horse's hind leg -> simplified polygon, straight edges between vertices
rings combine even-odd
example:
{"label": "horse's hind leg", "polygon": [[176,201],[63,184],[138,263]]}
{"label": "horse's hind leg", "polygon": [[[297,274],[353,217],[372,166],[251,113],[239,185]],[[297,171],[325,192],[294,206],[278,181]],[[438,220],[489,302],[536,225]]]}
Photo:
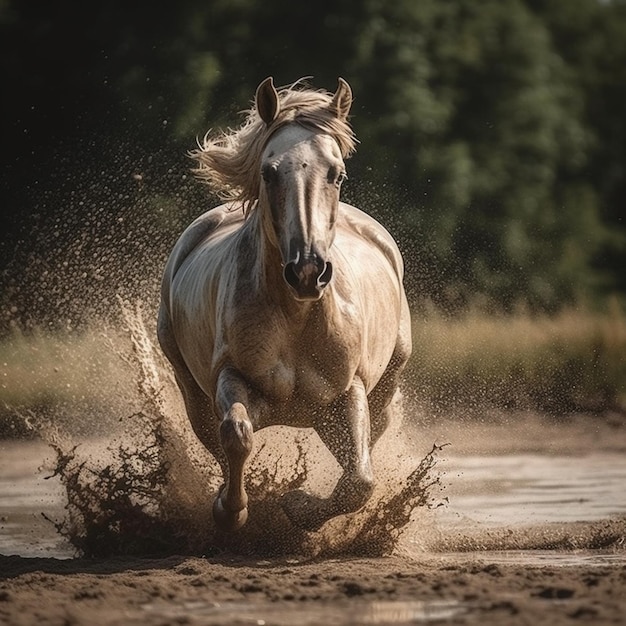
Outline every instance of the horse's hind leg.
{"label": "horse's hind leg", "polygon": [[392,417],[392,407],[391,403],[398,389],[401,375],[410,356],[412,347],[411,338],[410,316],[408,307],[404,307],[399,332],[395,348],[389,363],[383,375],[369,395],[368,400],[370,410],[371,430],[371,447],[375,444],[387,428]]}
{"label": "horse's hind leg", "polygon": [[210,399],[201,389],[196,382],[184,361],[169,325],[169,318],[165,310],[162,306],[159,312],[157,331],[159,342],[163,352],[173,367],[177,383],[181,392],[185,404],[186,412],[196,436],[218,462],[224,475],[226,468],[226,459],[220,444],[220,439],[218,429],[218,421],[212,409],[212,403]]}
{"label": "horse's hind leg", "polygon": [[356,379],[352,386],[318,421],[315,427],[317,433],[343,469],[343,473],[329,498],[323,499],[301,491],[290,492],[283,496],[282,506],[288,516],[293,523],[308,530],[316,530],[327,520],[338,515],[353,512],[364,506],[372,494],[374,483],[370,457],[370,430],[368,402],[364,386],[360,379]]}
{"label": "horse's hind leg", "polygon": [[368,399],[369,401],[371,420],[371,447],[375,444],[388,427],[392,416],[392,401],[397,391],[400,380],[400,376],[405,364],[406,360],[403,360],[400,364],[396,363],[392,360],[389,367],[377,385],[372,391]]}

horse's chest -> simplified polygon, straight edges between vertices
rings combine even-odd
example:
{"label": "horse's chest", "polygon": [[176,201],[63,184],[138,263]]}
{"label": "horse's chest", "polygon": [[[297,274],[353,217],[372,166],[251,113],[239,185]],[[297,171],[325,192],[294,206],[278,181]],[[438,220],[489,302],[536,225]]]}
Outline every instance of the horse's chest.
{"label": "horse's chest", "polygon": [[347,386],[352,373],[350,363],[353,360],[347,347],[343,342],[328,336],[322,339],[314,329],[309,328],[287,329],[274,322],[267,324],[259,324],[253,329],[242,330],[232,346],[237,354],[238,368],[253,387],[267,402],[284,404],[293,402],[326,405],[333,401]]}

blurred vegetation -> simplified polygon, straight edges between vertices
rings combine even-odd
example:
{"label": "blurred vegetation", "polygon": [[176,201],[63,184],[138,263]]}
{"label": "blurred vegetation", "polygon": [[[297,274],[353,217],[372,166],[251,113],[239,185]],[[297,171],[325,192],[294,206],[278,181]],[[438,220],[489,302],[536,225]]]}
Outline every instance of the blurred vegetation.
{"label": "blurred vegetation", "polygon": [[103,286],[154,293],[164,256],[183,226],[213,203],[203,188],[190,179],[185,153],[208,128],[238,124],[260,80],[271,74],[280,85],[311,74],[315,85],[334,90],[338,75],[349,79],[354,91],[353,123],[362,146],[350,164],[345,197],[383,220],[400,242],[407,260],[407,281],[413,303],[432,302],[443,311],[464,311],[478,300],[509,313],[522,303],[534,312],[555,312],[582,299],[589,301],[626,292],[626,235],[623,206],[626,189],[626,2],[622,0],[447,0],[320,0],[313,4],[283,0],[181,0],[175,3],[4,0],[0,1],[0,69],[4,91],[0,175],[2,194],[1,241],[3,320],[49,321],[75,327],[89,302],[102,308]]}
{"label": "blurred vegetation", "polygon": [[110,328],[106,331],[101,327],[84,333],[46,333],[39,331],[24,333],[15,331],[0,340],[0,437],[33,434],[41,422],[61,426],[66,432],[97,434],[111,431],[111,422],[127,416],[128,407],[133,405],[133,394],[135,390],[134,373],[131,365],[122,356],[130,352],[121,334]]}
{"label": "blurred vegetation", "polygon": [[431,411],[473,413],[487,409],[512,410],[535,410],[552,413],[625,411],[626,405],[626,317],[617,302],[613,301],[608,312],[602,315],[580,310],[566,309],[552,316],[518,312],[512,315],[487,317],[481,312],[468,312],[461,317],[447,317],[434,310],[413,317],[414,350],[406,378],[416,399]]}
{"label": "blurred vegetation", "polygon": [[[470,311],[462,316],[445,316],[435,306],[415,314],[413,323],[414,353],[405,376],[408,407],[422,407],[431,415],[480,416],[491,410],[531,410],[556,415],[578,412],[622,412],[626,409],[626,316],[615,300],[606,314],[567,309],[554,316],[521,311],[508,315],[486,317],[482,312]],[[25,435],[25,421],[49,421],[70,432],[96,433],[113,429],[117,420],[128,416],[129,408],[136,405],[135,370],[128,357],[132,349],[115,330],[102,328],[80,333],[43,334],[15,332],[0,341],[0,436]]]}

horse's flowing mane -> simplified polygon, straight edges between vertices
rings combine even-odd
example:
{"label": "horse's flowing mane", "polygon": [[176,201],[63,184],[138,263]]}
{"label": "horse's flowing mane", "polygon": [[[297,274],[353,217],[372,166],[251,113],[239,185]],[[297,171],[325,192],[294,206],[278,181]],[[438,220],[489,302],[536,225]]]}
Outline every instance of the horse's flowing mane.
{"label": "horse's flowing mane", "polygon": [[354,133],[348,122],[340,118],[329,108],[333,95],[325,91],[302,87],[301,80],[292,85],[278,90],[280,109],[276,119],[268,126],[260,117],[255,106],[244,112],[246,116],[242,125],[237,129],[228,129],[212,136],[210,130],[198,144],[199,148],[188,153],[199,164],[193,172],[224,200],[233,202],[240,206],[247,215],[258,199],[260,188],[260,161],[267,142],[276,131],[287,124],[294,122],[308,128],[329,134],[338,142],[343,158],[347,158],[355,151],[356,141]]}

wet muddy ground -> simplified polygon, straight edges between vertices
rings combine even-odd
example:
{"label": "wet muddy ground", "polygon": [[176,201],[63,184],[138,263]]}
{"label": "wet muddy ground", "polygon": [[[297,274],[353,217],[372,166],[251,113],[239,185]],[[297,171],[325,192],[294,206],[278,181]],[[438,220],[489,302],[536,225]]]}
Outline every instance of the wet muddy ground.
{"label": "wet muddy ground", "polygon": [[419,512],[405,530],[394,554],[386,557],[304,557],[298,554],[269,557],[225,553],[202,556],[79,558],[40,514],[61,515],[64,503],[61,486],[37,469],[49,453],[43,443],[0,443],[0,516],[0,623],[5,624],[376,624],[454,623],[465,624],[626,624],[626,431],[621,417],[580,416],[561,423],[529,416],[513,416],[485,423],[453,421],[421,425],[424,441],[448,443],[437,467],[441,477],[440,507]]}

